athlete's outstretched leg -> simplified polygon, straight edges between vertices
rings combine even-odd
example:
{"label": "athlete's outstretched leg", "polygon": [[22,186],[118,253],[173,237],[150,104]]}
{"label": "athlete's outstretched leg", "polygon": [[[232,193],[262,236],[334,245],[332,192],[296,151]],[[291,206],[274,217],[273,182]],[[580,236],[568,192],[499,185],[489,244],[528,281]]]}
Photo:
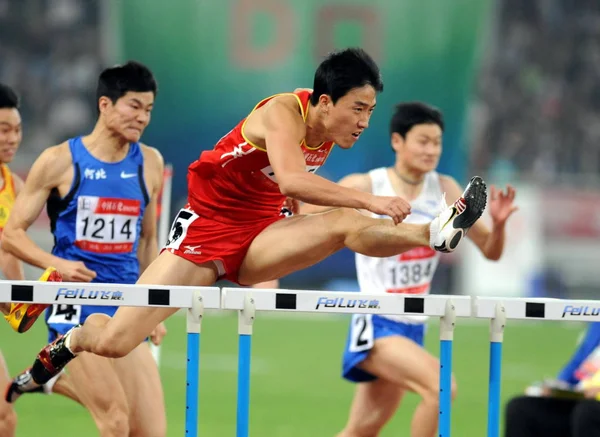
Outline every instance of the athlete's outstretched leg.
{"label": "athlete's outstretched leg", "polygon": [[[461,198],[441,213],[431,224],[422,226],[405,224],[394,226],[391,221],[368,218],[356,211],[341,209],[313,216],[297,216],[276,222],[260,233],[253,241],[238,271],[239,283],[253,284],[278,278],[316,263],[346,246],[355,251],[372,256],[390,256],[416,247],[430,245],[441,251],[452,251],[470,227],[482,215],[486,200],[485,183],[479,178],[473,178]],[[52,344],[43,349],[34,363],[31,374],[36,384],[43,384],[59,372],[77,353],[85,351],[106,357],[118,358],[127,355],[148,336],[157,325],[177,310],[169,308],[120,307],[111,320],[99,314],[90,316],[82,327],[76,327]],[[207,286],[215,283],[219,275],[218,269],[212,261],[199,265],[163,250],[161,255],[145,270],[137,283],[142,284],[187,285]]]}
{"label": "athlete's outstretched leg", "polygon": [[417,247],[429,246],[441,252],[453,251],[469,229],[481,216],[485,207],[487,194],[485,183],[479,178],[473,178],[460,198],[450,206],[445,208],[431,223],[422,225],[401,223],[396,225],[390,220],[372,218],[352,209],[341,208],[314,215],[297,215],[277,222],[268,227],[254,239],[239,270],[239,283],[252,284],[283,277],[289,274],[316,264],[344,247],[361,254],[374,257],[386,257],[396,255]]}

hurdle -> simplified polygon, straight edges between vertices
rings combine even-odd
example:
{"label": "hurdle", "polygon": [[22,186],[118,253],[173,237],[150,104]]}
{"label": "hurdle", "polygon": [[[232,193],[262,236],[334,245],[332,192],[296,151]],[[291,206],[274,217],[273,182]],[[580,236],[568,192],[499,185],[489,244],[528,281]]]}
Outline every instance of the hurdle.
{"label": "hurdle", "polygon": [[550,298],[513,298],[473,297],[473,317],[491,320],[490,325],[490,361],[488,399],[488,414],[487,437],[499,437],[501,398],[501,372],[503,333],[507,320],[536,320],[574,322],[600,322],[600,302],[587,300],[566,300]]}
{"label": "hurdle", "polygon": [[178,287],[146,285],[53,282],[21,281],[15,283],[0,280],[0,302],[16,302],[61,305],[86,305],[187,308],[187,342],[186,385],[185,437],[198,437],[199,398],[200,341],[201,325],[204,309],[219,309],[221,305],[221,290],[217,287]]}
{"label": "hurdle", "polygon": [[251,345],[252,327],[257,311],[282,311],[319,313],[401,315],[424,315],[440,318],[440,412],[439,437],[450,437],[451,413],[451,388],[453,335],[456,317],[470,317],[472,312],[471,298],[467,296],[449,296],[431,295],[423,297],[416,297],[398,294],[378,295],[367,295],[353,292],[250,289],[244,288],[222,288],[222,309],[238,311],[238,330],[239,340],[236,437],[249,437],[249,406]]}
{"label": "hurdle", "polygon": [[400,294],[372,295],[355,292],[203,287],[179,287],[143,285],[72,283],[55,283],[32,281],[0,281],[0,302],[17,302],[62,305],[86,305],[187,308],[187,345],[185,437],[198,437],[200,371],[200,339],[202,319],[205,309],[233,310],[238,312],[238,363],[236,429],[236,437],[249,437],[250,397],[251,343],[256,312],[291,312],[341,314],[416,315],[440,318],[439,334],[440,346],[439,437],[451,437],[451,397],[453,337],[457,318],[471,317],[490,320],[490,346],[487,437],[498,437],[500,425],[501,374],[503,337],[507,320],[543,320],[585,322],[600,322],[600,301],[527,298],[474,297],[455,295],[429,295],[420,297]]}

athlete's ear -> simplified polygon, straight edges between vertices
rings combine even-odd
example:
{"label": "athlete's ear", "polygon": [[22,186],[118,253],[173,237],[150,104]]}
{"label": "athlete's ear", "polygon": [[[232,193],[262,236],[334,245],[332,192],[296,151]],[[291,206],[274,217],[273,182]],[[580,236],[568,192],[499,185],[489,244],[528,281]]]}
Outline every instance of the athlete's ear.
{"label": "athlete's ear", "polygon": [[112,102],[109,98],[105,96],[101,96],[98,101],[98,106],[100,114],[101,113],[105,112],[111,105],[112,107]]}
{"label": "athlete's ear", "polygon": [[319,98],[318,105],[320,108],[324,113],[328,113],[331,106],[333,106],[333,102],[330,96],[325,94],[321,94]]}
{"label": "athlete's ear", "polygon": [[396,152],[399,152],[400,148],[402,147],[404,143],[404,139],[399,133],[395,132],[391,134],[391,145],[392,149]]}

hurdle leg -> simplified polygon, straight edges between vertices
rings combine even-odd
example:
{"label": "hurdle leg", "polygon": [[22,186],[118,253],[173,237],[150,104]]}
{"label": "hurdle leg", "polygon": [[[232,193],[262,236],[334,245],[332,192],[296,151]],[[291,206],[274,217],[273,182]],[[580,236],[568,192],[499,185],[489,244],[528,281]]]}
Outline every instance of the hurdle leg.
{"label": "hurdle leg", "polygon": [[456,318],[455,307],[450,299],[446,303],[444,316],[440,318],[440,382],[439,405],[439,437],[450,437],[451,429],[451,411],[452,363],[452,357],[453,337]]}
{"label": "hurdle leg", "polygon": [[191,309],[190,307],[187,312],[187,352],[186,375],[186,390],[185,437],[198,437],[199,398],[199,391],[200,341],[201,325],[204,309],[203,298],[199,291],[194,293]]}
{"label": "hurdle leg", "polygon": [[502,303],[496,303],[495,316],[491,321],[490,326],[490,360],[489,375],[488,398],[488,420],[487,437],[499,437],[501,390],[501,373],[502,351],[503,335],[506,322],[506,314],[505,309]]}
{"label": "hurdle leg", "polygon": [[255,304],[254,300],[248,292],[245,296],[243,309],[239,311],[238,318],[239,349],[238,356],[238,375],[236,437],[248,437],[249,433],[249,417],[250,395],[250,372],[251,350],[251,343],[253,324],[255,317]]}

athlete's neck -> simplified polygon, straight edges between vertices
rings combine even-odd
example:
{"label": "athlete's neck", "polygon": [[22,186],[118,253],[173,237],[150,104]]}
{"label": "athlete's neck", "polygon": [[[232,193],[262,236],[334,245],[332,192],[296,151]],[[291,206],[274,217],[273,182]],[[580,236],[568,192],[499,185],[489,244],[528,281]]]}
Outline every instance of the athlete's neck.
{"label": "athlete's neck", "polygon": [[317,110],[312,104],[309,104],[307,110],[308,113],[305,121],[306,128],[305,143],[310,147],[315,147],[322,143],[331,140],[328,137],[327,131]]}
{"label": "athlete's neck", "polygon": [[117,135],[112,131],[108,129],[101,123],[97,123],[93,131],[88,135],[82,138],[83,143],[91,154],[96,158],[102,161],[109,162],[118,162],[124,159],[127,155],[129,151],[129,147],[130,143],[122,137]]}
{"label": "athlete's neck", "polygon": [[418,195],[418,194],[422,188],[425,177],[423,173],[410,168],[406,166],[398,160],[392,169],[403,191],[408,195]]}

